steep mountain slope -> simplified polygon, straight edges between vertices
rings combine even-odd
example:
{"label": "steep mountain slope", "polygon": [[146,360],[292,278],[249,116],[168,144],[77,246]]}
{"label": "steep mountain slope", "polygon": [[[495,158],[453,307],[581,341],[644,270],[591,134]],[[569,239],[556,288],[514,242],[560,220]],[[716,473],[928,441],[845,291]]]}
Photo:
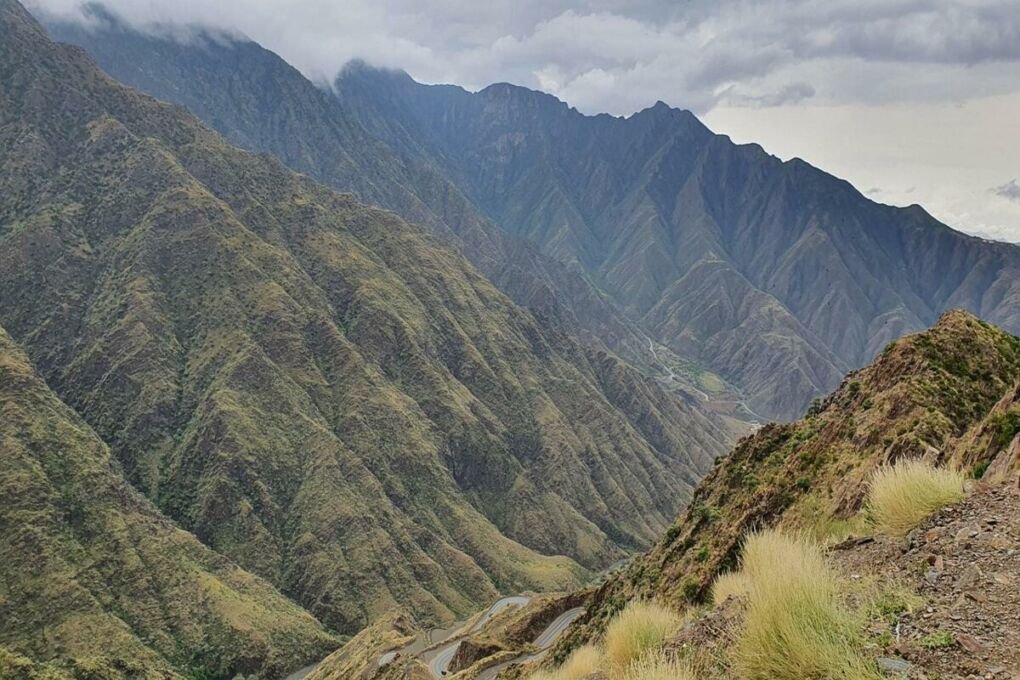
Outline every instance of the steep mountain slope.
{"label": "steep mountain slope", "polygon": [[38,663],[54,661],[54,672],[95,673],[91,677],[127,677],[146,672],[165,677],[198,673],[202,677],[225,677],[240,673],[272,678],[321,656],[337,644],[315,620],[263,581],[242,570],[166,520],[121,477],[108,449],[83,421],[48,389],[4,330],[0,332],[0,538],[0,676],[23,677],[6,666],[3,649]]}
{"label": "steep mountain slope", "polygon": [[77,48],[53,43],[16,1],[0,1],[0,322],[21,343],[47,382],[107,442],[132,483],[202,541],[277,585],[336,631],[352,631],[397,603],[427,622],[473,610],[501,591],[568,586],[585,573],[653,540],[720,450],[725,437],[700,413],[605,352],[590,350],[510,302],[460,257],[394,216],[305,180],[269,158],[235,150],[181,108],[152,100],[109,79]]}
{"label": "steep mountain slope", "polygon": [[[1020,420],[1002,426],[997,416],[1016,392],[1020,374],[1020,340],[963,312],[951,310],[929,331],[907,337],[885,348],[874,364],[847,377],[839,389],[799,422],[768,426],[741,442],[700,485],[690,505],[657,545],[598,590],[568,645],[591,636],[629,599],[652,596],[679,605],[706,600],[711,581],[719,572],[735,568],[742,541],[749,530],[778,525],[818,534],[834,531],[862,509],[871,473],[880,465],[918,456],[936,463],[963,461],[974,474],[992,482],[1015,478],[1020,469],[1016,456]],[[997,421],[996,436],[975,447],[990,419]]]}
{"label": "steep mountain slope", "polygon": [[336,80],[337,95],[370,131],[397,148],[425,147],[469,198],[509,233],[527,238],[553,257],[578,265],[659,340],[681,354],[698,359],[745,389],[755,410],[768,417],[791,418],[800,414],[813,396],[833,388],[847,368],[866,364],[889,340],[930,325],[948,307],[963,307],[1009,330],[1020,331],[1020,248],[964,236],[937,222],[917,206],[901,209],[872,203],[848,184],[797,160],[782,162],[755,145],[736,145],[710,131],[691,114],[659,104],[625,119],[605,115],[585,116],[549,95],[501,83],[473,94],[453,86],[423,86],[406,75],[353,64]]}
{"label": "steep mountain slope", "polygon": [[[461,675],[451,666],[451,678],[624,678],[613,664],[632,647],[655,637],[653,619],[632,618],[610,642],[606,625],[623,609],[653,600],[673,611],[681,624],[667,634],[662,654],[693,662],[698,678],[910,677],[1010,677],[1016,670],[1020,622],[1016,540],[1020,535],[1020,415],[1015,403],[1020,385],[1020,340],[960,310],[943,315],[934,328],[889,345],[872,365],[847,377],[840,388],[797,423],[770,425],[740,443],[700,485],[690,506],[652,550],[631,562],[600,585],[569,595],[558,611],[570,608],[576,621],[546,654],[525,635],[512,639],[482,632],[465,639],[472,670]],[[907,536],[881,532],[865,504],[873,474],[880,466],[919,458],[936,465],[960,465],[972,482],[955,476],[951,496],[916,516]],[[358,678],[411,678],[429,657],[387,629],[369,631],[332,655],[331,660],[356,660]],[[768,672],[744,673],[739,652],[750,621],[748,579],[761,577],[763,570],[786,592],[769,602],[786,608],[797,622],[774,618],[757,650],[763,657],[784,649],[788,665],[773,665]],[[814,537],[818,542],[795,540],[829,569],[839,590],[838,603],[846,610],[845,628],[826,627],[831,621],[811,603],[817,585],[805,581],[804,554],[779,550],[767,570],[761,558],[751,569],[747,553],[751,535],[759,542],[794,536]],[[862,660],[855,672],[818,672],[811,650],[795,647],[799,641],[824,646],[827,640],[842,640]],[[591,644],[581,662],[555,676],[531,674],[538,667],[560,665],[580,644]],[[386,650],[409,650],[381,668],[377,662]],[[712,587],[720,573],[729,573],[722,595]],[[577,675],[581,667],[610,670],[609,674]],[[678,670],[651,677],[689,677]],[[801,628],[816,629],[817,636],[800,637]],[[326,661],[321,668],[326,676],[336,662]],[[879,676],[879,667],[899,669]]]}
{"label": "steep mountain slope", "polygon": [[[334,188],[354,192],[367,202],[394,210],[406,220],[427,226],[435,235],[456,247],[493,282],[516,301],[555,318],[593,345],[607,347],[641,366],[655,362],[655,355],[649,354],[644,332],[625,316],[579,272],[540,252],[526,240],[509,237],[481,214],[423,150],[395,150],[378,137],[369,134],[340,100],[312,83],[275,54],[250,41],[233,36],[178,27],[178,34],[134,30],[97,4],[85,6],[86,24],[42,16],[48,31],[55,39],[82,46],[112,77],[163,100],[184,105],[209,126],[240,147],[273,154],[290,167]],[[186,40],[180,40],[180,30],[194,33]]]}

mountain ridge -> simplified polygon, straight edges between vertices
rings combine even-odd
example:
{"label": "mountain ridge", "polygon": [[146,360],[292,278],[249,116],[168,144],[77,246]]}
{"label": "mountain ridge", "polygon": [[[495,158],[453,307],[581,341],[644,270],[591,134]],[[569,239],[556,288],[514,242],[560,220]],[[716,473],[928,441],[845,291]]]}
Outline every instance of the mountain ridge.
{"label": "mountain ridge", "polygon": [[109,444],[129,479],[166,513],[208,545],[271,582],[336,632],[353,632],[396,603],[423,621],[446,622],[509,590],[563,588],[653,539],[729,437],[692,402],[676,396],[607,352],[579,344],[560,326],[513,304],[464,259],[416,226],[297,175],[269,156],[236,150],[178,105],[162,104],[103,75],[80,48],[53,43],[16,3],[2,5],[0,164],[0,322],[22,344],[47,382]]}
{"label": "mountain ridge", "polygon": [[409,221],[419,223],[456,248],[515,301],[559,320],[594,346],[608,348],[641,366],[649,362],[642,331],[633,327],[583,275],[541,254],[526,241],[510,238],[483,216],[434,166],[432,159],[392,148],[372,136],[336,100],[272,52],[247,39],[192,26],[193,40],[186,45],[173,35],[136,31],[98,3],[85,6],[86,26],[40,12],[40,18],[57,39],[87,47],[91,55],[115,78],[161,99],[185,105],[203,121],[242,148],[272,153],[287,165],[339,190],[354,192],[368,202],[393,210]]}
{"label": "mountain ridge", "polygon": [[[498,224],[559,259],[578,264],[656,339],[683,355],[700,360],[750,393],[751,401],[767,416],[791,417],[806,407],[810,395],[833,387],[848,367],[863,365],[891,339],[934,322],[939,310],[960,305],[1016,331],[1018,248],[958,234],[917,208],[894,208],[873,203],[844,180],[834,178],[798,158],[783,162],[755,144],[735,145],[680,110],[656,105],[627,118],[587,116],[525,88],[505,85],[477,92],[422,85],[361,69],[341,73],[334,88],[365,120],[402,115],[399,127],[436,148],[434,156],[447,164],[448,173]],[[714,309],[691,314],[689,286],[676,286],[696,266],[721,260],[733,273],[708,299]],[[796,377],[787,403],[768,404],[774,361]],[[739,332],[744,338],[774,335],[782,339],[714,354],[721,341],[749,322],[756,333]],[[726,299],[758,296],[762,300],[727,320]],[[800,356],[823,370],[816,378],[796,370]],[[748,352],[773,359],[761,365],[737,359]],[[767,308],[774,309],[768,325],[754,320]],[[691,317],[706,319],[707,327],[691,326]]]}

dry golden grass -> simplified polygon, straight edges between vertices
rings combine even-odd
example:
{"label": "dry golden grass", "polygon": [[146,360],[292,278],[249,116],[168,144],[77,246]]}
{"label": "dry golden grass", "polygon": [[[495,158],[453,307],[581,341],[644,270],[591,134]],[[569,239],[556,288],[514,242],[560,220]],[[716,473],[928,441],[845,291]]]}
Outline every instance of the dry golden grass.
{"label": "dry golden grass", "polygon": [[529,680],[582,680],[600,669],[603,661],[603,655],[600,649],[593,645],[585,645],[575,650],[560,667],[554,670],[543,670],[529,676]]}
{"label": "dry golden grass", "polygon": [[747,594],[749,585],[746,575],[741,571],[723,573],[718,575],[715,580],[712,587],[712,597],[714,605],[719,605],[732,595],[742,596]]}
{"label": "dry golden grass", "polygon": [[592,645],[585,645],[575,650],[560,667],[556,675],[556,680],[580,680],[597,671],[602,666],[603,656],[601,650]]}
{"label": "dry golden grass", "polygon": [[654,602],[636,602],[631,603],[610,622],[605,633],[604,647],[607,665],[617,673],[622,672],[632,663],[648,652],[659,648],[666,639],[678,630],[683,619],[675,612]]}
{"label": "dry golden grass", "polygon": [[655,654],[646,656],[633,663],[621,677],[621,680],[695,680],[696,676],[694,670],[688,663],[684,662],[673,656]]}
{"label": "dry golden grass", "polygon": [[744,626],[734,654],[734,665],[739,675],[747,680],[800,680],[804,678],[822,678],[860,680],[880,677],[860,651],[862,644],[858,622],[850,611],[842,604],[836,578],[816,544],[805,538],[789,536],[774,529],[750,536],[745,545],[743,556],[743,571],[747,578],[749,603]]}
{"label": "dry golden grass", "polygon": [[872,477],[868,500],[869,510],[877,526],[881,531],[894,535],[903,535],[915,527],[924,519],[942,507],[960,501],[964,495],[964,479],[961,473],[943,468],[938,468],[919,460],[907,460],[878,469]]}

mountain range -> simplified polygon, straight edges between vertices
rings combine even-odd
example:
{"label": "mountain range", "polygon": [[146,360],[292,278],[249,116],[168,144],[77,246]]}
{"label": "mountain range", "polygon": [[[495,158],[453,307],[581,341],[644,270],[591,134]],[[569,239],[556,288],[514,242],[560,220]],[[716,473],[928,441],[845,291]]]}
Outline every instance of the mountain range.
{"label": "mountain range", "polygon": [[[49,21],[54,36],[83,46],[115,77],[158,97],[191,106],[199,117],[241,146],[271,153],[328,184],[354,192],[454,237],[467,257],[520,304],[550,304],[588,339],[595,339],[637,365],[654,367],[668,356],[695,368],[678,374],[689,394],[701,394],[721,376],[760,419],[794,419],[817,397],[833,389],[847,370],[867,364],[890,340],[931,325],[946,308],[962,307],[1011,331],[1019,331],[1017,276],[1020,266],[1018,247],[966,236],[938,222],[918,206],[899,208],[874,203],[848,184],[798,159],[783,162],[756,145],[738,145],[706,128],[693,114],[659,103],[628,118],[583,115],[550,95],[503,83],[473,93],[456,86],[420,84],[403,72],[378,69],[356,61],[347,65],[329,87],[318,87],[251,40],[202,32],[198,44],[128,27],[97,6],[90,24]],[[383,172],[365,169],[372,163],[401,168],[399,184],[429,206],[428,215],[410,208],[407,200],[385,197]],[[527,251],[526,262],[506,269],[508,251]],[[650,340],[664,350],[647,352]]]}
{"label": "mountain range", "polygon": [[[73,424],[91,444],[55,439],[50,445],[74,459],[81,448],[100,460],[107,445],[114,463],[103,463],[119,496],[133,486],[147,498],[130,500],[185,539],[188,531],[247,579],[268,583],[306,609],[306,636],[353,632],[396,603],[426,621],[447,622],[507,591],[565,588],[627,553],[652,543],[731,437],[714,418],[605,350],[579,343],[553,319],[540,319],[502,294],[461,256],[395,215],[302,178],[271,157],[237,150],[179,106],[160,102],[111,80],[79,48],[54,43],[18,3],[2,0],[0,15],[0,323],[27,358],[17,358],[20,372],[33,371],[81,421]],[[0,625],[0,643],[45,663],[62,651],[47,645],[44,618],[30,625],[7,616]],[[76,543],[58,540],[66,527],[40,516],[30,529],[73,554]],[[247,668],[213,648],[201,667],[217,677]],[[44,465],[46,451],[26,443],[24,457],[3,457],[4,470]],[[47,472],[52,498],[78,493],[74,476]],[[209,579],[198,567],[169,576],[193,589]],[[19,606],[49,608],[46,588],[27,592]],[[98,495],[91,501],[112,514],[108,496]],[[82,627],[83,646],[103,644]],[[102,601],[98,584],[82,588]],[[187,664],[164,655],[179,673]],[[96,546],[93,560],[112,558]]]}
{"label": "mountain range", "polygon": [[[247,39],[203,28],[130,27],[99,5],[87,5],[83,23],[32,15],[15,0],[0,0],[0,573],[0,676],[35,678],[271,678],[322,658],[356,632],[398,610],[402,628],[450,624],[508,594],[574,590],[622,559],[649,549],[594,592],[561,601],[587,608],[558,651],[597,635],[627,599],[654,597],[671,604],[704,602],[714,574],[733,565],[747,529],[778,523],[800,526],[815,516],[843,520],[861,509],[866,476],[884,462],[920,456],[974,470],[1015,471],[1016,451],[1001,429],[1012,422],[1020,362],[1020,249],[952,231],[918,207],[883,206],[799,158],[787,162],[708,130],[693,114],[660,103],[627,117],[584,115],[548,94],[502,83],[478,91],[415,82],[408,74],[352,61],[329,84],[313,83],[278,56]],[[564,612],[548,608],[517,637],[527,642]]]}

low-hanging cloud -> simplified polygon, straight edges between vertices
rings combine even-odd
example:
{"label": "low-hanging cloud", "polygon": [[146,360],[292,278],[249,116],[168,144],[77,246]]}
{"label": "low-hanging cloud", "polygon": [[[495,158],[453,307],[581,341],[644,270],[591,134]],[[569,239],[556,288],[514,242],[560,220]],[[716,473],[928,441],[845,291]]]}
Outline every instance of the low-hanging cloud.
{"label": "low-hanging cloud", "polygon": [[[455,82],[474,89],[499,80],[545,89],[587,112],[629,113],[659,99],[703,113],[720,104],[755,107],[785,105],[806,99],[835,104],[938,98],[961,99],[1018,91],[1020,82],[1015,76],[1020,56],[1020,8],[1014,0],[782,0],[719,2],[715,0],[633,0],[528,0],[482,3],[471,0],[441,0],[425,4],[412,0],[247,0],[224,3],[192,0],[158,3],[147,0],[104,0],[107,7],[137,27],[197,24],[240,32],[276,51],[316,81],[330,81],[344,63],[356,57],[381,66],[407,69],[416,78],[430,82]],[[82,21],[82,0],[31,0],[30,7]]]}
{"label": "low-hanging cloud", "polygon": [[991,188],[990,191],[994,194],[1002,198],[1012,201],[1020,203],[1020,185],[1018,185],[1017,180],[1015,179],[999,186]]}
{"label": "low-hanging cloud", "polygon": [[[659,100],[693,111],[736,139],[759,142],[781,157],[801,156],[873,190],[868,192],[892,204],[920,202],[952,225],[981,235],[1020,242],[1020,208],[1016,180],[991,190],[1003,200],[989,200],[989,188],[1013,171],[1019,135],[1014,122],[1020,102],[1020,5],[1016,0],[573,0],[294,0],[172,0],[101,0],[117,16],[138,29],[168,35],[179,41],[205,40],[217,30],[248,37],[273,50],[314,81],[329,84],[344,64],[357,58],[377,66],[404,69],[419,81],[456,83],[473,90],[501,80],[544,90],[587,113],[630,114]],[[24,0],[33,11],[87,23],[82,0]]]}

